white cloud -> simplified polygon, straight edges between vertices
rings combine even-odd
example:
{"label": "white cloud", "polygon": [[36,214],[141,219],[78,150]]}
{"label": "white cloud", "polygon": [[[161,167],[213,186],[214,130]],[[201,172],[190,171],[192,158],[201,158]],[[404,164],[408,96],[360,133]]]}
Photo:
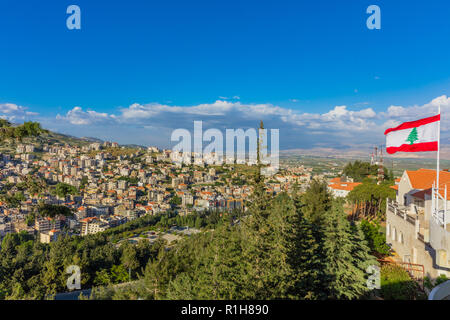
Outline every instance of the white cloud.
{"label": "white cloud", "polygon": [[27,112],[28,108],[11,103],[2,103],[4,104],[0,104],[0,118],[6,119],[10,121],[21,120],[23,120],[28,117],[36,116],[39,114],[37,113],[28,111]]}
{"label": "white cloud", "polygon": [[56,117],[59,120],[63,120],[67,121],[72,124],[77,125],[87,125],[100,122],[107,122],[108,120],[112,120],[116,117],[114,115],[110,115],[106,113],[101,113],[94,111],[89,110],[84,112],[81,107],[74,107],[73,109],[67,112],[66,116],[62,116],[58,114]]}
{"label": "white cloud", "polygon": [[[189,106],[177,106],[157,103],[143,104],[135,103],[127,107],[123,107],[112,113],[99,112],[94,110],[84,110],[78,105],[64,115],[57,114],[58,121],[54,125],[75,135],[113,135],[110,139],[131,143],[151,143],[151,141],[170,141],[170,132],[178,127],[193,130],[193,121],[202,120],[204,131],[208,128],[216,128],[220,129],[257,127],[262,119],[267,127],[280,129],[280,142],[281,148],[311,147],[332,145],[334,147],[355,147],[382,143],[385,138],[383,134],[385,129],[396,126],[405,121],[411,121],[436,114],[438,104],[442,108],[442,135],[444,139],[450,138],[450,97],[440,96],[423,105],[401,106],[392,105],[383,111],[376,111],[367,104],[351,107],[344,105],[334,106],[323,112],[303,112],[270,104],[246,104],[239,101],[218,100],[214,102]],[[26,108],[12,104],[0,104],[0,117],[27,117],[30,112]],[[52,119],[42,118],[43,124],[52,124]]]}
{"label": "white cloud", "polygon": [[395,120],[399,124],[406,121],[411,121],[427,117],[434,115],[438,113],[438,107],[441,106],[441,130],[445,132],[446,131],[450,131],[450,97],[443,95],[438,97],[423,105],[415,105],[406,107],[402,106],[395,106],[393,105],[389,107],[386,112],[381,112],[379,115],[380,118],[391,120]]}
{"label": "white cloud", "polygon": [[[337,106],[325,113],[302,113],[296,110],[268,104],[244,104],[240,102],[218,100],[212,103],[189,106],[171,106],[163,104],[154,103],[142,105],[137,103],[133,104],[126,108],[121,108],[114,114],[109,114],[92,111],[84,111],[79,107],[75,107],[64,116],[58,115],[58,119],[66,121],[75,126],[84,126],[92,124],[99,124],[110,129],[118,134],[134,128],[142,133],[133,139],[150,139],[163,138],[166,134],[168,142],[170,138],[170,132],[177,128],[185,128],[192,130],[194,121],[203,120],[203,129],[212,128],[217,128],[221,130],[228,128],[245,128],[258,126],[261,119],[267,127],[281,129],[280,144],[294,148],[297,144],[313,146],[320,142],[323,146],[329,143],[335,145],[350,144],[354,145],[363,141],[363,135],[373,140],[373,133],[377,128],[374,121],[377,120],[375,111],[371,108],[353,111],[346,106]],[[89,130],[95,130],[90,125]],[[359,133],[355,137],[355,132]]]}

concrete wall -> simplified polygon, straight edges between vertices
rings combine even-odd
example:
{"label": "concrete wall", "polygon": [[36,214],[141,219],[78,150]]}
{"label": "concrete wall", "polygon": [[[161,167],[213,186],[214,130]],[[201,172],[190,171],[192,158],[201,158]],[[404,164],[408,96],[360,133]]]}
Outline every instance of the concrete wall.
{"label": "concrete wall", "polygon": [[410,184],[408,176],[406,172],[405,170],[398,185],[397,199],[396,199],[398,204],[400,205],[404,205],[404,198],[405,194],[406,194],[412,190],[411,184]]}
{"label": "concrete wall", "polygon": [[[438,275],[438,271],[434,267],[434,254],[432,248],[426,245],[416,237],[416,226],[387,209],[386,215],[387,221],[386,241],[399,256],[402,261],[423,265],[425,270],[425,276],[435,279]],[[395,229],[395,239],[393,239],[394,233]]]}
{"label": "concrete wall", "polygon": [[430,224],[430,245],[435,249],[437,258],[435,262],[439,267],[443,271],[447,272],[441,272],[450,275],[450,232],[446,231],[443,227],[438,225],[432,218]]}

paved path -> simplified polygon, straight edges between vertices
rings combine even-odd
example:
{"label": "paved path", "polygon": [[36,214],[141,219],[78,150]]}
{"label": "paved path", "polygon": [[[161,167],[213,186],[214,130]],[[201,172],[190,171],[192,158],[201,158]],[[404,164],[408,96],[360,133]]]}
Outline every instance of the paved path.
{"label": "paved path", "polygon": [[71,292],[62,293],[56,294],[54,300],[78,300],[78,299],[81,293],[82,294],[85,296],[89,297],[91,292],[91,289],[87,289],[83,290],[79,290]]}

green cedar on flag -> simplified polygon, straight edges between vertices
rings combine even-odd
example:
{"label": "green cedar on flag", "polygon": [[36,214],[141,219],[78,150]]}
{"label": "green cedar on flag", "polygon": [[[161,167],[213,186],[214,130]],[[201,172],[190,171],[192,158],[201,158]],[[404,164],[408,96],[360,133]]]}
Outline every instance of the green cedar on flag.
{"label": "green cedar on flag", "polygon": [[419,140],[418,137],[417,129],[415,126],[411,131],[409,135],[408,136],[406,141],[410,142],[411,145],[414,144],[415,141]]}

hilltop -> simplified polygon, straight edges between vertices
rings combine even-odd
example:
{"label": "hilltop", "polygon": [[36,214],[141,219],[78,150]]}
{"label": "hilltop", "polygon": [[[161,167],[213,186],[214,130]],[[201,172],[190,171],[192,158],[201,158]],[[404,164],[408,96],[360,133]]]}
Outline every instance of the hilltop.
{"label": "hilltop", "polygon": [[[34,145],[38,154],[44,145],[68,145],[82,147],[95,143],[104,144],[103,140],[93,137],[78,137],[54,132],[41,128],[39,123],[35,122],[29,122],[22,125],[11,123],[7,121],[2,121],[0,124],[1,137],[0,138],[0,153],[14,154],[18,145]],[[128,145],[120,145],[126,149],[128,153],[132,152],[132,149],[145,148],[144,146],[130,144]],[[23,128],[29,126],[37,128],[36,132],[27,133]]]}
{"label": "hilltop", "polygon": [[39,148],[46,144],[52,145],[55,144],[64,145],[68,144],[77,146],[82,147],[98,141],[91,138],[79,138],[67,135],[57,133],[48,131],[42,133],[38,136],[26,137],[21,140],[13,139],[6,139],[1,142],[0,151],[2,153],[14,153],[18,145],[23,144],[31,144],[38,148]]}

